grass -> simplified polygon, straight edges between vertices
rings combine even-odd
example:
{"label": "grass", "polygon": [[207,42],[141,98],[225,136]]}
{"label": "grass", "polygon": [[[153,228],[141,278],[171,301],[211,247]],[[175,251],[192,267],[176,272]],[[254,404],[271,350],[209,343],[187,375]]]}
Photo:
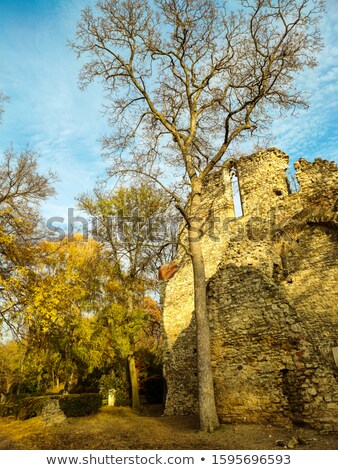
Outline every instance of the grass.
{"label": "grass", "polygon": [[264,425],[223,425],[215,432],[211,434],[198,431],[197,419],[193,417],[162,416],[159,407],[149,407],[141,414],[135,414],[128,408],[119,407],[115,408],[103,407],[98,414],[79,418],[69,418],[62,424],[45,425],[39,417],[24,421],[16,420],[12,418],[0,418],[0,449],[43,450],[41,449],[59,450],[81,449],[86,450],[167,449],[249,449],[257,450],[264,449],[280,449],[276,444],[277,440],[289,442],[292,437],[302,437],[302,445],[297,444],[296,449],[338,449],[338,433],[323,435],[316,430],[291,428],[280,428]]}

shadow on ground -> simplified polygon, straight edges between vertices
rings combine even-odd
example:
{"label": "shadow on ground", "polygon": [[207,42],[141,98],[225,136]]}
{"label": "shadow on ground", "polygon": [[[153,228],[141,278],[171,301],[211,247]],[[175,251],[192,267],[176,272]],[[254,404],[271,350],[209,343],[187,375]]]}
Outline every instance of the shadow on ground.
{"label": "shadow on ground", "polygon": [[121,407],[117,408],[103,407],[100,412],[94,415],[80,418],[68,418],[63,424],[45,425],[39,417],[24,421],[16,420],[12,418],[0,418],[0,449],[43,450],[41,449],[60,450],[118,450],[131,449],[135,450],[152,449],[209,449],[258,450],[281,449],[280,444],[297,441],[294,445],[294,449],[323,449],[338,450],[338,433],[324,435],[314,430],[302,428],[280,428],[264,425],[223,425],[213,434],[198,431],[198,422],[195,417],[177,416],[162,416],[162,409],[158,406],[144,407],[141,414],[135,414],[128,408]]}

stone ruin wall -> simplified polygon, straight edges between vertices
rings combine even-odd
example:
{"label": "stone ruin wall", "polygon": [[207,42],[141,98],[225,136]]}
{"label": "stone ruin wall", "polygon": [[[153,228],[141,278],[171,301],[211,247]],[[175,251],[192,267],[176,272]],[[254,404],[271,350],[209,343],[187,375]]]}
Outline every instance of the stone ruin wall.
{"label": "stone ruin wall", "polygon": [[[241,422],[287,424],[291,422],[308,424],[320,429],[338,431],[338,371],[331,348],[338,346],[338,241],[337,226],[338,168],[334,163],[316,159],[313,164],[301,159],[295,165],[300,191],[291,195],[286,174],[289,157],[277,149],[273,148],[225,164],[222,170],[211,175],[204,190],[204,206],[215,222],[210,222],[203,239],[203,246],[208,284],[208,304],[211,332],[212,358],[217,409],[221,422]],[[167,282],[163,321],[163,326],[166,343],[164,358],[164,373],[167,385],[166,414],[194,414],[198,411],[195,330],[193,310],[192,268],[189,259],[181,252],[178,261],[178,269],[174,277]],[[244,216],[234,219],[230,174],[235,166],[237,171]]]}

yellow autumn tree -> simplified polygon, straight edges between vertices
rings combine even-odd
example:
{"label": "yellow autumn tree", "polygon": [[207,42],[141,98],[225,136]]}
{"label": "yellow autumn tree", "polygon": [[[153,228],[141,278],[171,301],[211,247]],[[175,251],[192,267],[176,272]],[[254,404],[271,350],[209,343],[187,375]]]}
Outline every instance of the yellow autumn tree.
{"label": "yellow autumn tree", "polygon": [[31,267],[35,262],[37,252],[35,247],[43,235],[43,226],[39,213],[39,203],[52,195],[54,191],[51,185],[56,176],[50,173],[46,175],[41,174],[38,169],[38,155],[29,149],[22,153],[16,153],[12,148],[0,155],[0,293],[0,326],[12,329],[14,334],[19,334],[20,325],[20,311],[26,302],[24,284],[30,280]]}
{"label": "yellow autumn tree", "polygon": [[39,261],[35,266],[31,282],[27,290],[27,301],[23,314],[30,346],[43,350],[50,349],[57,351],[62,362],[65,377],[66,387],[70,386],[75,374],[87,372],[101,364],[103,354],[114,355],[111,343],[105,334],[98,334],[97,320],[98,312],[101,308],[103,292],[102,285],[111,274],[110,269],[103,246],[93,239],[85,240],[78,233],[70,241],[66,238],[59,242],[53,242],[43,241],[39,247],[41,251]]}

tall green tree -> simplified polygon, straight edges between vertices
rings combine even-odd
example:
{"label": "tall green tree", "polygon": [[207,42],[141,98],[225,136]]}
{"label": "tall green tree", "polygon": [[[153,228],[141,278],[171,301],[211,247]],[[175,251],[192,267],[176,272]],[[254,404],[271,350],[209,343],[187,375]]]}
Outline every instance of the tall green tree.
{"label": "tall green tree", "polygon": [[135,363],[135,353],[142,329],[142,325],[146,322],[147,311],[144,304],[147,290],[155,290],[158,267],[175,252],[176,245],[172,236],[170,223],[174,223],[165,216],[169,209],[170,201],[165,192],[156,190],[152,185],[144,183],[139,184],[129,188],[120,187],[114,190],[110,190],[101,184],[94,190],[93,194],[84,194],[79,197],[79,207],[93,218],[95,229],[95,236],[105,243],[108,249],[110,260],[115,267],[117,279],[122,287],[119,308],[108,306],[106,312],[110,312],[111,320],[119,334],[119,338],[123,340],[123,348],[128,359],[129,372],[132,392],[132,407],[137,409],[140,405],[137,371]]}
{"label": "tall green tree", "polygon": [[[211,431],[218,426],[212,375],[209,325],[207,313],[205,269],[201,242],[206,216],[202,207],[202,189],[208,176],[227,156],[232,144],[267,128],[271,117],[276,111],[306,106],[302,93],[295,88],[295,76],[306,68],[315,66],[315,54],[321,47],[321,37],[318,28],[318,19],[324,8],[323,0],[240,0],[240,6],[226,8],[226,2],[213,0],[103,0],[98,2],[95,12],[88,8],[84,10],[72,46],[77,53],[88,58],[80,74],[83,87],[97,78],[103,82],[107,99],[107,109],[114,132],[104,140],[104,148],[112,159],[111,174],[132,172],[146,176],[166,188],[186,222],[188,235],[188,252],[191,258],[194,279],[199,403],[201,429]],[[189,186],[189,201],[182,199],[179,189],[183,185]],[[180,186],[170,187],[170,179],[176,172]]]}

